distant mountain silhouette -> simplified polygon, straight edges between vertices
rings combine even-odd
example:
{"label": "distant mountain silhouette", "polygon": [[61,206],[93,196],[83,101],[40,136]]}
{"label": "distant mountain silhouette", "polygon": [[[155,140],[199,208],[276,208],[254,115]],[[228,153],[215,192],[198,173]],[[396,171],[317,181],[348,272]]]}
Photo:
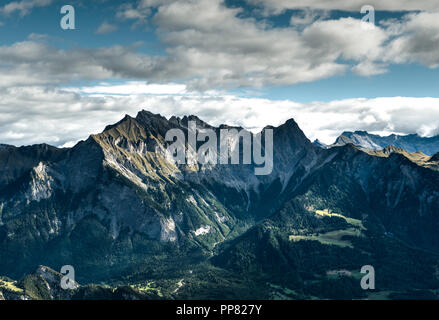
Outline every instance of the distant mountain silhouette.
{"label": "distant mountain silhouette", "polygon": [[353,132],[345,132],[339,136],[334,144],[330,145],[321,145],[321,147],[326,148],[334,146],[339,146],[349,144],[353,144],[364,149],[375,150],[381,150],[388,146],[394,146],[405,150],[410,153],[421,151],[427,155],[432,155],[439,152],[439,136],[429,137],[422,137],[416,134],[406,135],[397,135],[393,134],[388,136],[381,136],[368,133],[364,131],[357,131]]}

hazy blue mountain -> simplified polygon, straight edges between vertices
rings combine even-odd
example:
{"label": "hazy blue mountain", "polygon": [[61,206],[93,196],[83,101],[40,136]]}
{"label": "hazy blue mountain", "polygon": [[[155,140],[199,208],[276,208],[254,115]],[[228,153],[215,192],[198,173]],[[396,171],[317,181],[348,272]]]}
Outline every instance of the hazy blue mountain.
{"label": "hazy blue mountain", "polygon": [[326,149],[328,146],[328,145],[324,143],[317,139],[316,138],[313,142],[313,144],[319,147]]}
{"label": "hazy blue mountain", "polygon": [[404,149],[408,152],[412,153],[420,151],[430,156],[438,152],[439,152],[439,136],[429,137],[422,137],[416,134],[406,135],[397,135],[393,134],[388,136],[381,136],[368,133],[364,131],[357,131],[353,132],[345,132],[339,136],[334,144],[329,146],[321,145],[321,147],[325,148],[333,146],[342,146],[350,143],[363,148],[371,150],[381,150],[388,146],[393,146]]}

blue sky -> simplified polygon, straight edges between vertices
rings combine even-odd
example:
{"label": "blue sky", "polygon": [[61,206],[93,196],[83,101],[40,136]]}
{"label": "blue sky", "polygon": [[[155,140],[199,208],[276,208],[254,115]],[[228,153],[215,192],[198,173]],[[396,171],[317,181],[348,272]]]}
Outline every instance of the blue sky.
{"label": "blue sky", "polygon": [[308,83],[303,83],[292,86],[285,86],[271,87],[263,90],[263,96],[270,98],[283,99],[290,99],[301,102],[324,101],[328,101],[361,97],[370,98],[404,96],[417,97],[438,97],[439,93],[439,78],[438,69],[430,69],[418,64],[410,64],[406,65],[395,65],[390,67],[388,72],[384,74],[367,77],[362,77],[349,72],[343,75]]}
{"label": "blue sky", "polygon": [[[1,29],[1,44],[9,45],[19,41],[26,41],[30,34],[47,35],[46,41],[55,47],[67,49],[77,47],[91,48],[108,47],[116,45],[129,46],[136,44],[136,51],[150,55],[167,55],[166,48],[157,34],[157,26],[148,19],[145,24],[134,27],[131,20],[119,20],[115,16],[119,6],[113,1],[102,2],[97,1],[79,2],[75,5],[76,21],[76,30],[63,30],[58,26],[62,16],[59,11],[64,1],[54,1],[51,5],[33,9],[31,13],[23,17],[18,13],[5,16],[1,21],[6,24]],[[328,101],[339,99],[362,97],[369,98],[399,96],[424,97],[439,97],[438,84],[439,68],[431,68],[415,62],[411,63],[390,65],[387,73],[373,76],[360,76],[350,71],[324,79],[291,85],[268,85],[262,88],[253,88],[256,95],[272,99],[291,99],[299,102]],[[269,16],[263,15],[244,1],[228,1],[224,4],[230,7],[242,7],[244,11],[241,16],[267,22],[274,28],[286,28],[290,26],[290,20],[292,15],[300,15],[302,10],[294,10],[288,9],[281,13]],[[377,11],[375,15],[377,25],[390,19],[401,19],[408,13],[404,11]],[[360,20],[363,16],[360,12],[344,11],[336,10],[318,14],[324,14],[326,20],[352,17]],[[118,30],[107,34],[96,34],[96,30],[104,22],[117,26]],[[232,91],[248,96],[250,87]]]}
{"label": "blue sky", "polygon": [[[267,124],[278,124],[290,117],[303,120],[299,124],[310,138],[319,138],[328,142],[345,130],[362,129],[384,134],[391,133],[432,135],[439,133],[439,123],[431,120],[436,111],[435,101],[424,98],[438,98],[439,60],[439,17],[433,0],[410,1],[406,0],[369,1],[375,8],[375,21],[373,30],[364,29],[361,20],[364,15],[360,11],[363,1],[284,0],[226,0],[180,0],[90,1],[76,0],[68,2],[75,8],[76,30],[62,30],[60,9],[66,2],[53,0],[16,0],[2,2],[0,8],[0,95],[8,95],[8,100],[0,104],[0,112],[7,121],[0,122],[0,142],[16,144],[47,142],[58,145],[74,142],[102,129],[106,122],[146,106],[153,110],[163,109],[166,116],[188,112],[205,114],[209,122],[228,121],[257,130]],[[325,116],[317,117],[321,122],[311,126],[312,113],[299,110],[313,110],[320,105],[319,113],[328,111],[335,102],[351,104],[354,111],[357,101],[367,101],[358,117],[347,122],[346,115],[331,111],[326,114],[334,125],[332,131],[327,128]],[[239,113],[227,120],[219,105],[226,103],[223,109],[231,110],[245,101],[258,117]],[[55,105],[69,115],[51,120],[50,113],[39,113],[41,103]],[[28,127],[37,120],[51,123],[46,132],[37,135]],[[389,98],[393,107],[384,113],[376,109],[381,98]],[[217,101],[217,114],[202,106],[205,101]],[[75,122],[61,135],[55,123]],[[100,119],[92,124],[87,120],[97,109]],[[264,108],[269,112],[277,111],[278,117],[269,117],[259,111]],[[181,98],[191,99],[195,109],[184,106]],[[131,99],[140,105],[127,105],[127,101],[118,100],[117,96]],[[64,98],[66,104],[77,103],[76,112],[61,104]],[[414,117],[420,122],[409,126]],[[419,109],[426,115],[419,120]],[[290,107],[275,107],[287,103]]]}
{"label": "blue sky", "polygon": [[[146,44],[139,48],[142,52],[153,54],[165,54],[164,48],[160,43],[155,33],[153,28],[150,24],[140,27],[132,29],[132,22],[126,21],[120,21],[115,18],[115,12],[117,12],[118,5],[108,5],[95,2],[97,1],[81,2],[77,5],[74,5],[75,10],[76,30],[64,30],[60,28],[60,21],[63,15],[59,13],[61,8],[64,4],[76,2],[53,1],[52,5],[35,9],[29,14],[23,17],[18,14],[5,15],[2,20],[5,24],[1,31],[2,36],[1,41],[2,44],[10,44],[20,41],[26,40],[31,33],[50,36],[50,43],[61,48],[68,48],[74,46],[78,46],[91,48],[117,45],[130,45],[140,41]],[[114,23],[120,29],[106,35],[99,35],[95,33],[101,24],[106,21]]]}

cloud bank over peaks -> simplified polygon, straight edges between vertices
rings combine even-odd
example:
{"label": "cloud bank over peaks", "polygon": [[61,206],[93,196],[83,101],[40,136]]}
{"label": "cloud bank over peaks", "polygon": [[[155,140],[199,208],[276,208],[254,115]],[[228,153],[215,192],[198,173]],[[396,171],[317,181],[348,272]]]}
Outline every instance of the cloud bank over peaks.
{"label": "cloud bank over peaks", "polygon": [[[439,135],[439,98],[413,98],[403,97],[368,99],[350,99],[327,102],[299,103],[288,100],[274,100],[243,97],[219,92],[207,94],[194,93],[183,86],[174,84],[161,85],[132,82],[125,84],[101,84],[96,86],[71,88],[67,90],[54,88],[50,89],[40,86],[0,89],[0,143],[19,145],[45,142],[58,146],[74,144],[78,140],[87,138],[89,134],[100,132],[109,124],[119,121],[125,114],[136,115],[139,110],[143,109],[169,117],[173,115],[180,116],[194,114],[214,125],[227,124],[241,126],[256,132],[268,125],[279,125],[293,117],[310,140],[317,138],[326,143],[331,143],[344,131],[362,130],[382,134],[396,133],[401,134],[417,133],[423,136]],[[143,92],[149,90],[150,94]]]}

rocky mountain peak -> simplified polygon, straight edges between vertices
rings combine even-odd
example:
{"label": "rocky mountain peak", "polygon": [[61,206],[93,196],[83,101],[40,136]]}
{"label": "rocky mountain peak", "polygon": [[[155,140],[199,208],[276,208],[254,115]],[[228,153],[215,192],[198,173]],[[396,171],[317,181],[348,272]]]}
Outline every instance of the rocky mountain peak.
{"label": "rocky mountain peak", "polygon": [[164,121],[167,122],[167,119],[160,114],[155,114],[151,112],[146,110],[139,111],[135,118],[138,121],[146,125],[154,125],[159,124]]}
{"label": "rocky mountain peak", "polygon": [[430,162],[439,162],[439,152],[437,153],[430,158]]}
{"label": "rocky mountain peak", "polygon": [[214,127],[209,124],[198,117],[194,115],[190,115],[188,116],[184,116],[181,120],[179,124],[187,129],[189,121],[192,121],[196,123],[197,128],[209,128],[214,129]]}
{"label": "rocky mountain peak", "polygon": [[349,137],[344,134],[342,134],[342,135],[338,137],[333,145],[334,146],[341,146],[349,144],[354,144],[354,143]]}
{"label": "rocky mountain peak", "polygon": [[274,129],[274,134],[275,140],[277,144],[282,145],[286,143],[293,147],[314,147],[310,141],[303,132],[295,121],[292,117],[283,124],[276,128],[270,127]]}

